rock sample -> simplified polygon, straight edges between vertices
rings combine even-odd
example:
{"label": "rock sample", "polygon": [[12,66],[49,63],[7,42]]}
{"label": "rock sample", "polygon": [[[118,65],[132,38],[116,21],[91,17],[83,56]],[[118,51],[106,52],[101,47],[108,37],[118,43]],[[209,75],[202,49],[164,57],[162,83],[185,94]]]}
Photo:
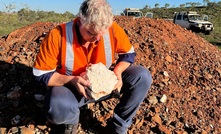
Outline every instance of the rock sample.
{"label": "rock sample", "polygon": [[117,78],[114,72],[108,69],[105,65],[101,63],[96,63],[98,64],[91,64],[86,70],[86,71],[82,76],[91,83],[91,85],[90,89],[88,88],[86,88],[88,95],[96,100],[111,93],[114,89],[115,84],[118,82]]}

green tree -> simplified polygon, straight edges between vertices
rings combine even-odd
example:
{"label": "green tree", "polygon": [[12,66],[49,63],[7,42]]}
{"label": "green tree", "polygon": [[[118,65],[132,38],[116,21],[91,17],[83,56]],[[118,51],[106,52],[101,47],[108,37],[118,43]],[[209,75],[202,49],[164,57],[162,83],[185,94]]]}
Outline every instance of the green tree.
{"label": "green tree", "polygon": [[202,3],[198,2],[197,1],[196,6],[200,6],[201,4]]}
{"label": "green tree", "polygon": [[212,8],[216,7],[217,4],[214,2],[211,2],[207,3],[207,5],[208,8]]}
{"label": "green tree", "polygon": [[149,9],[149,6],[147,5],[145,5],[143,9],[145,10]]}
{"label": "green tree", "polygon": [[191,7],[196,7],[196,3],[194,2],[192,2],[190,3]]}
{"label": "green tree", "polygon": [[165,8],[167,8],[171,5],[167,3],[166,3],[165,6]]}
{"label": "green tree", "polygon": [[185,6],[185,4],[180,4],[180,8],[184,8]]}
{"label": "green tree", "polygon": [[37,21],[42,20],[48,17],[48,14],[46,12],[42,11],[37,11],[37,18],[35,19],[39,20]]}
{"label": "green tree", "polygon": [[156,3],[155,6],[155,8],[159,8],[160,4],[159,6],[159,3]]}
{"label": "green tree", "polygon": [[70,12],[66,11],[67,12],[63,13],[63,16],[66,18],[71,18],[75,16]]}
{"label": "green tree", "polygon": [[189,8],[191,6],[191,2],[187,2],[186,4],[187,8],[189,4]]}
{"label": "green tree", "polygon": [[209,5],[207,4],[211,1],[209,0],[203,0],[204,5]]}
{"label": "green tree", "polygon": [[16,10],[16,5],[15,7],[14,3],[6,5],[5,3],[0,3],[3,4],[5,8],[4,7],[3,12],[9,13],[13,11],[15,8]]}
{"label": "green tree", "polygon": [[29,13],[29,9],[23,8],[22,9],[18,11],[18,16],[20,21],[23,21],[27,19],[26,17],[27,17]]}

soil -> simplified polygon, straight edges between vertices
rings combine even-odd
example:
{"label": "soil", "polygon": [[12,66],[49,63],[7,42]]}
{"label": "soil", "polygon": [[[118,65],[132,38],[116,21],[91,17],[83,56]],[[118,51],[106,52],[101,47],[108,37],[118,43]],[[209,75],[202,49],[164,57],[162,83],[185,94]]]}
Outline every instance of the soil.
{"label": "soil", "polygon": [[[143,66],[151,72],[153,78],[153,82],[149,93],[141,105],[139,110],[133,120],[133,123],[129,129],[127,134],[152,134],[156,133],[169,134],[188,134],[192,133],[205,134],[216,134],[221,133],[221,52],[218,48],[196,34],[170,22],[162,19],[139,18],[137,19],[117,16],[116,20],[125,30],[134,46],[137,53],[135,64]],[[58,24],[49,22],[38,22],[19,29],[6,36],[0,37],[0,118],[0,133],[41,133],[48,133],[50,130],[43,113],[41,101],[36,101],[36,95],[40,100],[46,89],[42,86],[37,84],[34,80],[32,74],[32,65],[39,48],[41,42],[49,30],[55,27]],[[95,127],[99,125],[105,126],[107,122],[112,116],[114,108],[118,101],[117,97],[109,100],[97,103],[93,103],[81,109],[81,116],[78,129],[78,133],[82,134],[91,133],[96,133]]]}

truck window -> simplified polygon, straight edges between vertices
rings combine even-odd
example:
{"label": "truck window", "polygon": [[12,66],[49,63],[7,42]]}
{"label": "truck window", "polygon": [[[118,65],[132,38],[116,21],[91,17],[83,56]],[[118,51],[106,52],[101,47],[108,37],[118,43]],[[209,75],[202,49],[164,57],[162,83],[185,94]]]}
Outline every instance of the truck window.
{"label": "truck window", "polygon": [[178,15],[177,18],[177,20],[181,20],[182,16],[183,15]]}
{"label": "truck window", "polygon": [[128,12],[128,16],[130,16],[141,17],[143,15],[139,12]]}
{"label": "truck window", "polygon": [[188,21],[188,16],[187,15],[183,15],[183,20]]}
{"label": "truck window", "polygon": [[133,16],[133,13],[132,12],[128,12],[128,16]]}

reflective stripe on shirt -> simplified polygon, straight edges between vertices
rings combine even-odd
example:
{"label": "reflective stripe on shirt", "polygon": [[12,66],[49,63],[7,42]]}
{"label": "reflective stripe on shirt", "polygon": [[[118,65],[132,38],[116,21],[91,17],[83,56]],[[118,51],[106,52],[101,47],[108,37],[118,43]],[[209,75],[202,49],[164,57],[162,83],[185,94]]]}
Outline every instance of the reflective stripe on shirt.
{"label": "reflective stripe on shirt", "polygon": [[130,50],[126,53],[119,53],[119,55],[124,54],[130,53],[134,53],[134,47],[132,46]]}
{"label": "reflective stripe on shirt", "polygon": [[66,54],[65,63],[66,71],[66,75],[72,75],[72,71],[74,67],[74,58],[73,45],[72,47],[73,41],[73,30],[72,32],[73,21],[69,22],[66,25]]}
{"label": "reflective stripe on shirt", "polygon": [[52,72],[53,72],[57,69],[49,70],[45,71],[37,69],[33,67],[33,75],[36,76],[40,76],[47,73]]}
{"label": "reflective stripe on shirt", "polygon": [[112,50],[110,38],[109,31],[107,35],[107,33],[103,36],[104,40],[105,52],[106,58],[105,56],[106,60],[106,67],[109,68],[112,64]]}
{"label": "reflective stripe on shirt", "polygon": [[[74,58],[73,41],[74,41],[73,36],[74,38],[73,33],[73,28],[72,30],[73,25],[74,25],[72,21],[70,22],[68,22],[65,27],[66,35],[66,47],[65,64],[66,71],[65,74],[68,75],[72,75],[74,68]],[[104,43],[104,47],[105,51],[104,49],[105,54],[106,66],[109,69],[112,64],[112,48],[111,44],[110,33],[108,32],[103,35]]]}

